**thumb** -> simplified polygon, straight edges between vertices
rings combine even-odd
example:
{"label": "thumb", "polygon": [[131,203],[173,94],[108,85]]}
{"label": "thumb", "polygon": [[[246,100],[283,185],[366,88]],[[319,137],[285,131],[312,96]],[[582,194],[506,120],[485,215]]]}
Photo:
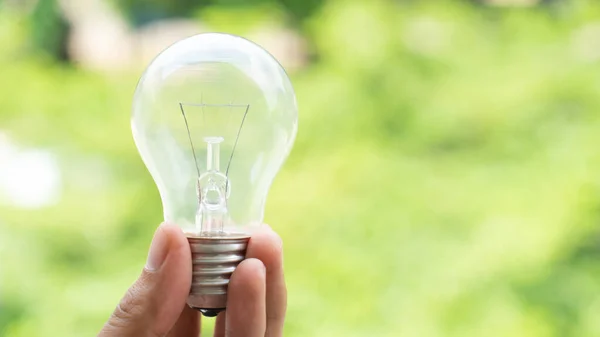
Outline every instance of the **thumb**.
{"label": "thumb", "polygon": [[129,289],[98,336],[161,336],[166,335],[176,322],[186,304],[186,300],[191,286],[191,254],[187,240],[179,228],[173,225],[161,224],[155,234],[150,249],[146,266],[138,279]]}

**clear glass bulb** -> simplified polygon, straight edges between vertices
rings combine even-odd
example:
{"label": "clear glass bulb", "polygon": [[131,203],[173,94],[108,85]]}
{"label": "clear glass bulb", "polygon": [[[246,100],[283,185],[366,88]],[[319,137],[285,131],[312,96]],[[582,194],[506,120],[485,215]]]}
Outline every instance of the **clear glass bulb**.
{"label": "clear glass bulb", "polygon": [[193,36],[173,44],[154,59],[142,76],[135,91],[132,118],[132,131],[138,149],[159,190],[162,201],[165,221],[179,225],[191,241],[193,254],[209,254],[204,251],[198,253],[193,249],[199,244],[232,244],[233,240],[247,240],[253,228],[262,222],[266,198],[270,185],[292,147],[297,128],[297,109],[295,95],[289,79],[281,65],[267,52],[257,45],[243,38],[226,34],[210,33]]}

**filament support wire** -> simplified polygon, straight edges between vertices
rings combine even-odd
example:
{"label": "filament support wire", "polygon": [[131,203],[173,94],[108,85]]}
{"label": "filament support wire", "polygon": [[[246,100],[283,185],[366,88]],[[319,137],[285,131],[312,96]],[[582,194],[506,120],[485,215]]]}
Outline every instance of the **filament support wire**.
{"label": "filament support wire", "polygon": [[230,107],[245,108],[244,113],[239,127],[237,131],[235,140],[232,149],[230,157],[228,161],[227,166],[225,173],[225,176],[228,176],[229,169],[238,143],[242,128],[246,119],[247,114],[249,110],[250,106],[249,104],[217,104],[195,103],[186,103],[180,102],[179,105],[184,121],[191,149],[195,164],[198,177],[200,177],[200,169],[197,158],[189,126],[188,119],[185,112],[184,106],[191,106],[200,107],[202,111],[202,116],[204,124],[205,122],[205,116],[204,107],[212,107],[223,108]]}

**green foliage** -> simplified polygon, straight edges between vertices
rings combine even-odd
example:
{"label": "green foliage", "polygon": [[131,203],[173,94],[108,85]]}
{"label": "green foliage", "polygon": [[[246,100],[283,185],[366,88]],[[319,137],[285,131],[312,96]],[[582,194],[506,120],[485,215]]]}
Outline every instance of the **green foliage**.
{"label": "green foliage", "polygon": [[258,11],[270,8],[281,8],[285,10],[294,22],[300,22],[312,14],[320,7],[322,0],[206,0],[202,1],[186,0],[172,1],[150,0],[112,0],[129,18],[131,22],[135,25],[143,24],[149,21],[170,17],[192,17],[198,10],[202,11],[215,7],[226,11],[245,12],[247,13],[241,13],[229,22],[234,27],[247,20],[246,14],[252,16]]}
{"label": "green foliage", "polygon": [[[390,1],[351,2],[331,0],[309,18],[304,26],[318,56],[314,64],[292,76],[300,106],[300,129],[295,149],[271,190],[265,218],[284,238],[289,302],[286,336],[591,336],[600,335],[600,226],[600,150],[600,84],[599,5],[581,1],[555,7],[524,9],[488,9],[454,1],[403,5]],[[0,62],[0,129],[24,146],[48,148],[59,156],[64,182],[62,199],[56,206],[30,211],[0,206],[0,334],[8,336],[81,336],[96,333],[141,268],[153,231],[162,218],[159,197],[137,154],[128,128],[131,97],[139,72],[110,77],[50,63],[36,57]]]}
{"label": "green foliage", "polygon": [[66,59],[65,41],[68,30],[68,26],[61,14],[56,0],[39,0],[31,16],[31,41],[34,48],[54,56],[60,59]]}

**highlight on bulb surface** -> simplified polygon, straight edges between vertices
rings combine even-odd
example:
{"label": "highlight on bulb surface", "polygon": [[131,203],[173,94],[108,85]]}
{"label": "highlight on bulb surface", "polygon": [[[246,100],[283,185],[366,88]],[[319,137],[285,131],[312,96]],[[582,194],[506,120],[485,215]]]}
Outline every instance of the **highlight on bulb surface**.
{"label": "highlight on bulb surface", "polygon": [[175,43],[156,57],[144,72],[135,91],[131,124],[134,138],[141,156],[156,184],[161,196],[165,221],[179,225],[188,237],[193,255],[194,278],[188,304],[199,309],[223,309],[226,297],[226,289],[230,274],[244,257],[246,244],[253,228],[262,223],[265,203],[269,187],[291,149],[297,130],[297,109],[295,95],[289,79],[281,65],[265,50],[248,40],[228,34],[210,33],[193,36]]}

